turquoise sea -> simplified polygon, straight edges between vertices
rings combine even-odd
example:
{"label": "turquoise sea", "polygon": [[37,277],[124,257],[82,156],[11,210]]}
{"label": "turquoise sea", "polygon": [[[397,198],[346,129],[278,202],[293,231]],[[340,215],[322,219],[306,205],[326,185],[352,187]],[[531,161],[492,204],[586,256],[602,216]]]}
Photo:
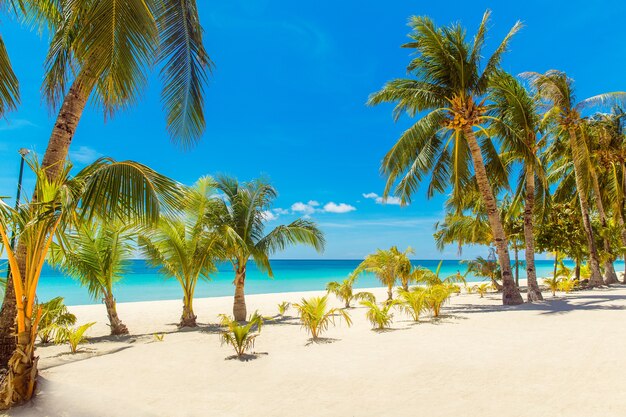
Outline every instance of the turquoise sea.
{"label": "turquoise sea", "polygon": [[[246,285],[246,294],[324,290],[327,282],[341,280],[348,276],[360,262],[360,260],[272,260],[274,275],[273,279],[258,271],[252,262],[248,266]],[[167,279],[156,270],[147,266],[143,260],[135,260],[130,262],[128,270],[124,277],[115,287],[115,294],[118,302],[144,301],[178,299],[182,298],[182,292],[177,282],[173,279]],[[85,289],[72,279],[46,265],[43,270],[37,294],[40,301],[46,301],[56,296],[63,296],[68,305],[94,304],[100,302],[91,299]],[[234,289],[232,283],[234,276],[231,264],[219,264],[219,271],[208,281],[199,282],[195,297],[212,297],[233,295]],[[457,260],[444,260],[442,266],[440,276],[445,277],[455,274],[459,271],[463,274],[466,269],[464,264]],[[372,274],[364,274],[357,280],[356,287],[363,288],[381,286]],[[553,260],[537,260],[538,277],[552,275]],[[416,260],[412,263],[435,270],[439,264],[439,260]],[[615,262],[617,271],[624,271],[624,262]],[[520,266],[520,278],[525,278],[524,268]],[[467,281],[479,281],[477,277],[467,276]]]}

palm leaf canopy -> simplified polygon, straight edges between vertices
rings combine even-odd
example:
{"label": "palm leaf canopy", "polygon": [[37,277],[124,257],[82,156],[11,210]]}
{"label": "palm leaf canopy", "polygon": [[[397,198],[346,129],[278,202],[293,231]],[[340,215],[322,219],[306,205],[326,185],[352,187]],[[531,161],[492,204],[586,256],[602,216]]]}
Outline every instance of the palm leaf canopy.
{"label": "palm leaf canopy", "polygon": [[200,139],[205,129],[204,108],[204,89],[212,63],[203,45],[202,33],[195,0],[48,0],[45,7],[39,9],[40,17],[47,19],[52,33],[46,64],[46,73],[42,90],[51,108],[54,109],[60,105],[73,79],[79,78],[81,87],[89,91],[95,86],[94,98],[104,107],[106,117],[135,103],[146,86],[148,71],[157,62],[161,68],[162,92],[162,101],[166,114],[167,127],[170,137],[186,149]]}
{"label": "palm leaf canopy", "polygon": [[50,259],[55,266],[74,278],[80,281],[81,285],[85,286],[92,297],[97,300],[112,292],[113,284],[121,279],[126,270],[133,253],[132,239],[136,232],[130,227],[120,222],[104,222],[100,224],[94,222],[82,224],[77,230],[66,230],[50,250]]}
{"label": "palm leaf canopy", "polygon": [[209,279],[210,274],[216,271],[215,260],[224,258],[220,238],[208,221],[211,215],[217,208],[218,201],[214,195],[214,181],[209,177],[203,177],[189,190],[183,202],[184,209],[176,213],[162,217],[158,226],[139,236],[139,244],[151,265],[159,268],[164,275],[175,278],[185,287],[194,286],[198,278]]}
{"label": "palm leaf canopy", "polygon": [[407,70],[415,79],[398,79],[390,81],[379,91],[370,96],[368,103],[374,105],[390,102],[395,103],[394,114],[396,119],[405,112],[410,118],[424,112],[418,121],[405,131],[384,158],[381,169],[387,180],[384,195],[394,194],[400,197],[402,204],[409,204],[420,183],[428,180],[427,196],[443,192],[451,185],[453,193],[458,193],[472,181],[472,162],[469,148],[462,130],[452,124],[461,116],[460,108],[476,110],[475,126],[479,126],[480,142],[488,172],[499,182],[506,178],[506,171],[498,156],[498,151],[492,139],[480,125],[488,123],[489,117],[482,114],[489,82],[498,71],[502,55],[506,52],[510,39],[522,26],[518,23],[513,27],[492,55],[483,62],[482,57],[487,24],[490,13],[486,11],[473,42],[468,42],[465,30],[458,24],[438,28],[428,17],[412,17],[409,23],[411,41],[403,47],[414,49],[417,55],[408,65]]}
{"label": "palm leaf canopy", "polygon": [[266,211],[271,209],[272,204],[277,195],[276,191],[270,184],[263,180],[256,180],[245,183],[240,183],[232,177],[220,176],[217,180],[217,189],[222,193],[223,197],[219,202],[219,208],[213,215],[212,221],[216,228],[223,236],[226,254],[233,264],[242,268],[251,256],[259,269],[273,276],[269,258],[273,254],[289,246],[297,244],[304,244],[312,247],[319,251],[324,249],[325,242],[323,234],[311,220],[298,219],[286,225],[281,225],[266,233]]}

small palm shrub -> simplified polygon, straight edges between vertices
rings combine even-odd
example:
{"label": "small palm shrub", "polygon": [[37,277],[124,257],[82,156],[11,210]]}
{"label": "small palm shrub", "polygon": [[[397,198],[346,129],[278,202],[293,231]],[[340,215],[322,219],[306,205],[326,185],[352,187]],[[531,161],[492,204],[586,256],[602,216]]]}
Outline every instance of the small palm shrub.
{"label": "small palm shrub", "polygon": [[475,292],[476,288],[476,286],[471,286],[465,285],[465,290],[467,294],[473,294]]}
{"label": "small palm shrub", "polygon": [[353,300],[371,300],[375,299],[374,295],[369,292],[363,292],[353,293],[353,285],[358,275],[354,274],[341,282],[329,282],[327,285],[327,291],[335,295],[340,301],[344,303],[345,308],[350,308]]}
{"label": "small palm shrub", "polygon": [[63,328],[58,331],[56,336],[55,343],[63,343],[67,342],[70,348],[70,353],[77,353],[79,345],[82,344],[87,343],[88,339],[84,335],[87,330],[95,324],[95,322],[91,322],[82,325],[76,328],[71,328],[67,327]]}
{"label": "small palm shrub", "polygon": [[158,342],[162,342],[164,340],[165,334],[163,333],[154,333],[153,336],[154,340]]}
{"label": "small palm shrub", "polygon": [[58,332],[67,327],[75,325],[77,319],[75,315],[69,312],[66,305],[64,303],[64,297],[56,297],[40,305],[42,312],[41,318],[39,324],[38,333],[41,343],[49,343],[55,339]]}
{"label": "small palm shrub", "polygon": [[579,285],[579,281],[573,278],[569,278],[571,279],[561,279],[558,284],[557,286],[558,290],[567,293],[571,292],[575,288]]}
{"label": "small palm shrub", "polygon": [[307,299],[302,299],[300,303],[293,304],[293,307],[297,310],[302,326],[306,328],[311,335],[313,340],[317,340],[319,336],[329,328],[330,324],[335,324],[335,319],[336,315],[345,320],[349,327],[352,323],[349,314],[344,310],[337,308],[328,308],[327,302],[328,295],[321,297],[314,297]]}
{"label": "small palm shrub", "polygon": [[222,332],[221,341],[222,345],[227,344],[234,348],[235,351],[238,358],[243,357],[250,349],[254,347],[255,340],[260,334],[263,323],[263,317],[256,312],[250,318],[246,324],[242,324],[235,320],[231,317],[226,315],[221,315],[221,324],[227,328]]}
{"label": "small palm shrub", "polygon": [[559,288],[561,280],[562,279],[557,276],[555,277],[545,278],[543,281],[545,285],[549,288],[552,293],[553,297],[556,295],[556,291],[560,289]]}
{"label": "small palm shrub", "polygon": [[289,302],[283,301],[277,305],[278,309],[278,315],[281,317],[283,317],[286,313],[288,309],[289,309],[291,305]]}
{"label": "small palm shrub", "polygon": [[449,298],[455,289],[451,286],[447,284],[437,284],[431,286],[427,289],[427,293],[425,298],[427,307],[432,311],[434,317],[439,317],[441,308]]}
{"label": "small palm shrub", "polygon": [[367,308],[366,317],[375,329],[382,330],[389,327],[393,320],[393,314],[391,310],[398,302],[394,300],[390,300],[379,305],[374,301],[365,300],[359,303]]}
{"label": "small palm shrub", "polygon": [[420,314],[427,308],[426,303],[427,288],[417,287],[409,291],[401,289],[398,292],[398,305],[399,309],[411,317],[415,322],[419,322]]}
{"label": "small palm shrub", "polygon": [[475,291],[480,295],[480,298],[484,298],[484,295],[487,294],[487,293],[492,286],[491,283],[482,283],[482,284],[474,286]]}

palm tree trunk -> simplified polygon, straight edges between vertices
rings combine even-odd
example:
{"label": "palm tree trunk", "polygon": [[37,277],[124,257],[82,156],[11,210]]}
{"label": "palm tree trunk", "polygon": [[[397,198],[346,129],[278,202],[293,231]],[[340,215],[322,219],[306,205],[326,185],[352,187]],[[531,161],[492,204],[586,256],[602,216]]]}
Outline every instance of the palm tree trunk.
{"label": "palm tree trunk", "polygon": [[391,301],[393,298],[393,286],[391,285],[389,286],[388,287],[388,301]]}
{"label": "palm tree trunk", "polygon": [[105,304],[110,325],[111,331],[111,335],[126,335],[130,333],[126,325],[119,319],[116,308],[116,302],[114,298],[112,293],[108,292],[105,296],[103,300]]}
{"label": "palm tree trunk", "polygon": [[575,179],[581,211],[583,225],[588,243],[589,251],[589,263],[591,272],[591,276],[588,283],[590,287],[603,285],[602,277],[599,265],[599,259],[593,231],[590,220],[588,203],[584,185],[583,184],[582,173],[576,157],[577,142],[575,129],[570,127],[569,132],[570,145],[573,155],[573,160]]}
{"label": "palm tree trunk", "polygon": [[559,253],[557,252],[555,252],[555,259],[553,267],[553,277],[556,277],[557,275],[557,269],[559,258]]}
{"label": "palm tree trunk", "polygon": [[491,186],[488,179],[482,156],[481,151],[471,126],[467,126],[464,130],[465,137],[468,143],[472,157],[476,179],[487,213],[498,256],[503,282],[503,305],[518,305],[523,303],[523,299],[513,279],[508,249],[508,241],[503,228]]}
{"label": "palm tree trunk", "polygon": [[25,402],[31,399],[35,390],[38,371],[37,366],[38,359],[35,355],[36,328],[41,314],[37,314],[33,321],[27,319],[25,323],[25,330],[16,336],[16,347],[8,361],[6,373],[3,377],[3,382],[0,387],[0,409],[7,409]]}
{"label": "palm tree trunk", "polygon": [[581,264],[579,259],[576,260],[575,269],[575,280],[579,281],[580,280],[581,270]]}
{"label": "palm tree trunk", "polygon": [[[617,215],[618,223],[620,225],[621,233],[622,244],[625,248],[626,246],[626,229],[622,213],[621,214],[621,210]],[[625,266],[625,270],[624,274],[622,278],[622,283],[626,284],[626,253],[624,256]]]}
{"label": "palm tree trunk", "polygon": [[197,327],[197,323],[196,321],[197,317],[194,313],[193,308],[193,295],[188,292],[190,291],[185,291],[183,302],[183,310],[180,322],[178,326],[179,328],[188,327]]}
{"label": "palm tree trunk", "polygon": [[[85,107],[94,85],[94,80],[83,71],[76,79],[65,97],[55,122],[43,160],[41,168],[46,170],[48,178],[52,179],[57,177],[60,173],[69,151],[69,147]],[[0,313],[0,369],[6,369],[8,361],[16,347],[16,342],[13,329],[16,315],[15,298],[14,290],[11,285],[7,285]],[[16,256],[20,269],[24,272],[26,249],[23,243],[18,240]]]}
{"label": "palm tree trunk", "polygon": [[527,278],[527,285],[528,289],[527,296],[528,302],[542,301],[543,297],[537,282],[535,262],[534,227],[533,219],[535,192],[535,175],[532,169],[527,168],[525,176],[525,182],[526,194],[524,210],[524,228],[525,254]]}
{"label": "palm tree trunk", "polygon": [[241,322],[245,322],[247,315],[247,310],[246,306],[244,289],[246,274],[246,266],[244,265],[243,267],[239,267],[236,271],[235,282],[235,292],[233,310],[233,315],[235,320]]}
{"label": "palm tree trunk", "polygon": [[[610,243],[608,238],[603,238],[603,248],[606,253],[607,259],[604,264],[605,270],[604,283],[608,285],[612,284],[619,283],[613,264],[613,257]],[[598,179],[596,173],[592,170],[590,171],[596,204],[603,229],[606,230],[608,226],[606,213],[603,205]]]}
{"label": "palm tree trunk", "polygon": [[519,250],[517,246],[514,246],[514,254],[515,274],[515,282],[517,287],[519,288]]}

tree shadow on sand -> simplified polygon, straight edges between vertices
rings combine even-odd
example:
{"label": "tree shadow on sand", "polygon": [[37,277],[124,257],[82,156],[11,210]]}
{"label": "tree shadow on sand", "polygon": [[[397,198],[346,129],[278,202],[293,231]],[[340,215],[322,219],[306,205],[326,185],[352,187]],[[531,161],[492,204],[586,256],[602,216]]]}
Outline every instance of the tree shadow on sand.
{"label": "tree shadow on sand", "polygon": [[[603,289],[603,293],[598,293],[594,294],[593,291],[579,291],[571,293],[569,297],[558,296],[556,297],[547,296],[544,301],[532,303],[527,303],[517,306],[487,305],[477,305],[467,304],[455,305],[448,309],[449,313],[467,314],[496,312],[521,311],[537,311],[544,315],[552,315],[565,314],[574,311],[617,311],[626,310],[626,295],[610,294],[605,293],[618,288],[610,287]],[[614,302],[621,302],[624,304],[614,304]]]}
{"label": "tree shadow on sand", "polygon": [[246,353],[239,356],[240,355],[231,355],[226,357],[225,360],[237,360],[241,362],[247,362],[258,359],[259,358],[263,356],[266,356],[270,353],[266,352],[253,352],[249,353]]}
{"label": "tree shadow on sand", "polygon": [[315,339],[310,337],[305,345],[305,346],[309,346],[315,344],[329,344],[337,342],[341,340],[341,339],[323,337],[319,337]]}

